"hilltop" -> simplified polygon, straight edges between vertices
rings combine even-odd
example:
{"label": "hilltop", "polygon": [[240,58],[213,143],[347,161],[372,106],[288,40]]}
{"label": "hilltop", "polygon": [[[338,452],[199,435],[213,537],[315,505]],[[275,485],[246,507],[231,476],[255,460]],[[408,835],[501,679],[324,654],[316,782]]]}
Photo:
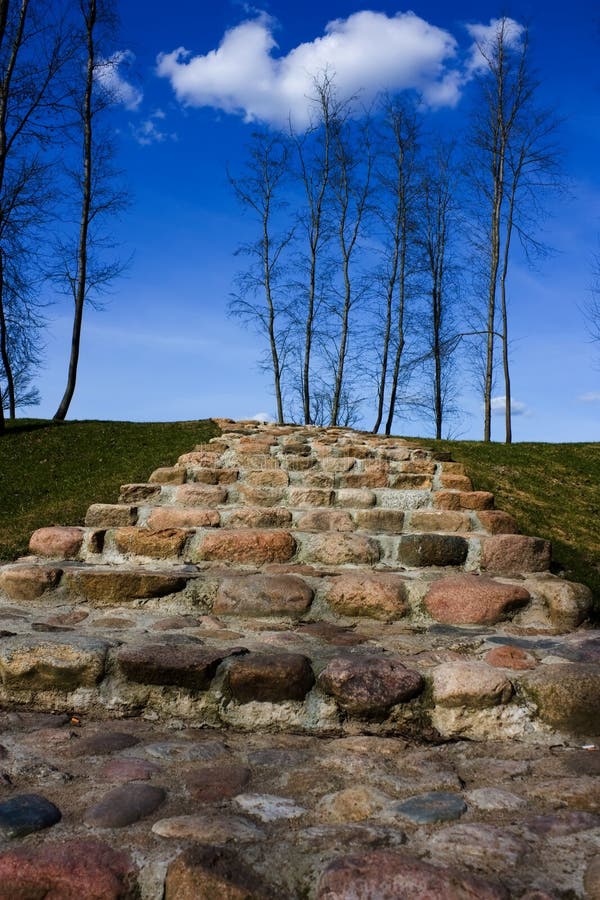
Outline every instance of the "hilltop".
{"label": "hilltop", "polygon": [[[112,502],[122,482],[143,481],[153,467],[169,464],[193,446],[219,434],[219,429],[212,420],[160,423],[97,421],[76,421],[60,424],[45,420],[23,419],[11,426],[0,444],[0,559],[10,560],[26,552],[30,532],[45,525],[82,523],[89,502]],[[600,535],[594,525],[600,513],[600,443],[519,443],[511,445],[465,441],[438,441],[414,438],[423,445],[451,453],[454,460],[465,464],[477,488],[495,493],[499,507],[514,515],[522,533],[539,535],[553,542],[555,571],[569,579],[587,584],[594,592],[596,604],[600,606]]]}

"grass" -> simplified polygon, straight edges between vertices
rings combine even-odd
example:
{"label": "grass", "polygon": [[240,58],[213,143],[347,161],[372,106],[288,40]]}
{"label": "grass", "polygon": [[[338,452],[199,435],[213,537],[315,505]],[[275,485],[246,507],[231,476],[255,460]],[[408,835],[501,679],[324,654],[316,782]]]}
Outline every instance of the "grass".
{"label": "grass", "polygon": [[[213,422],[139,423],[86,421],[57,424],[41,420],[18,420],[0,439],[0,559],[12,559],[26,552],[29,535],[38,527],[51,524],[81,524],[90,502],[116,502],[120,483],[144,481],[155,467],[172,464],[178,456],[219,433]],[[522,532],[552,540],[556,570],[569,579],[589,584],[595,596],[598,611],[600,606],[600,443],[561,444],[521,443],[509,446],[494,443],[418,440],[419,444],[450,451],[454,460],[465,463],[477,489],[494,491],[497,507],[513,514]]]}
{"label": "grass", "polygon": [[597,614],[600,615],[600,462],[600,443],[521,443],[510,445],[463,441],[429,441],[419,443],[451,452],[454,460],[465,464],[476,489],[492,491],[495,495],[497,507],[513,515],[523,533],[547,538],[553,545],[553,570],[570,580],[587,584],[594,593]]}
{"label": "grass", "polygon": [[78,421],[59,423],[28,419],[9,423],[7,432],[0,437],[0,560],[10,560],[27,552],[29,535],[38,527],[54,524],[82,524],[88,506],[93,502],[116,503],[120,484],[147,480],[151,471],[159,466],[173,464],[179,455],[220,433],[212,421],[160,423],[141,423],[98,421]]}

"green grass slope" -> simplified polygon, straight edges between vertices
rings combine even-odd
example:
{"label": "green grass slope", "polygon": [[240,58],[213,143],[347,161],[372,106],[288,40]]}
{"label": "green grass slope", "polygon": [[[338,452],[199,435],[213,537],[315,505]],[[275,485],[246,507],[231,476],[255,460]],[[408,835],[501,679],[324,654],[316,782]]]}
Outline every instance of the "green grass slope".
{"label": "green grass slope", "polygon": [[179,455],[219,434],[218,428],[210,421],[162,423],[140,423],[97,421],[76,421],[59,424],[40,420],[16,420],[0,438],[0,560],[9,560],[26,553],[31,532],[41,526],[56,524],[82,524],[88,506],[94,502],[116,503],[121,483],[146,481],[151,471],[160,466],[173,464]]}
{"label": "green grass slope", "polygon": [[553,444],[549,443],[519,443],[511,445],[462,441],[418,441],[442,450],[450,451],[454,460],[464,463],[477,489],[493,491],[497,507],[514,515],[522,533],[546,538],[553,543],[554,570],[568,579],[587,584],[595,594],[596,609],[600,615],[600,443]]}

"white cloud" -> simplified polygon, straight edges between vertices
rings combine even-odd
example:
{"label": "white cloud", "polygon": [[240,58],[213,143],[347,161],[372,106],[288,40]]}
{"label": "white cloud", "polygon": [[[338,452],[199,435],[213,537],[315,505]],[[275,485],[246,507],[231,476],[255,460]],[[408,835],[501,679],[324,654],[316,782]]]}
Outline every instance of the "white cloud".
{"label": "white cloud", "polygon": [[134,54],[128,50],[116,52],[106,59],[101,60],[97,63],[94,74],[95,79],[115,102],[122,104],[125,108],[131,111],[137,110],[143,99],[143,92],[136,87],[124,77],[120,70],[122,66],[129,66],[135,59]]}
{"label": "white cloud", "polygon": [[131,133],[136,141],[143,146],[148,146],[152,144],[165,142],[167,140],[177,140],[177,134],[164,131],[158,126],[157,122],[164,120],[166,115],[162,109],[156,109],[148,118],[135,124],[131,122],[129,125]]}
{"label": "white cloud", "polygon": [[508,17],[500,19],[491,18],[489,25],[477,24],[468,24],[466,28],[473,41],[470,51],[467,67],[468,74],[472,75],[488,67],[486,59],[488,55],[494,51],[494,47],[502,31],[504,45],[510,49],[517,49],[521,47],[525,29],[523,25]]}
{"label": "white cloud", "polygon": [[580,402],[589,403],[600,402],[600,392],[589,392],[579,396],[578,399]]}
{"label": "white cloud", "polygon": [[[504,415],[506,410],[506,397],[504,396],[493,397],[491,401],[491,408],[492,414],[497,416]],[[511,412],[513,416],[530,416],[531,412],[525,403],[511,398]]]}
{"label": "white cloud", "polygon": [[455,105],[461,95],[461,75],[449,66],[457,53],[457,43],[450,33],[433,25],[411,12],[390,15],[366,10],[328,23],[323,36],[297,46],[284,55],[276,55],[275,20],[263,12],[227,31],[218,47],[203,55],[193,55],[183,47],[157,57],[157,73],[169,80],[179,101],[186,106],[209,107],[244,116],[247,122],[257,120],[283,126],[291,115],[299,128],[309,121],[314,78],[326,70],[333,74],[340,96],[346,98],[360,92],[361,99],[367,103],[381,90],[415,90],[421,94],[425,103],[433,107]]}
{"label": "white cloud", "polygon": [[272,416],[265,412],[260,412],[252,416],[250,420],[260,423],[271,423],[274,421]]}

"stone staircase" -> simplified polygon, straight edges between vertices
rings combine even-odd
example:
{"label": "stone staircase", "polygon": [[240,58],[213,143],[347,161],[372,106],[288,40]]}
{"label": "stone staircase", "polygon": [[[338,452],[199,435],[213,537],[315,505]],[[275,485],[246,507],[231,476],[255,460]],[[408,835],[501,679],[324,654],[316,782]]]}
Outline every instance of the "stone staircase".
{"label": "stone staircase", "polygon": [[[0,897],[76,897],[215,898],[265,897],[376,898],[600,897],[600,874],[590,862],[600,823],[596,738],[600,732],[600,635],[585,626],[592,599],[588,589],[552,575],[549,543],[519,534],[511,516],[494,508],[493,494],[475,490],[461,464],[403,441],[338,428],[278,427],[218,420],[222,435],[151,474],[148,483],[122,485],[119,503],[90,505],[84,527],[48,526],[31,535],[31,556],[0,568],[0,712],[0,840],[31,835],[0,856]],[[99,840],[116,828],[127,828],[126,854]],[[568,845],[572,864],[541,846],[557,836]],[[495,764],[496,778],[484,773],[485,758]],[[3,749],[10,763],[2,782]],[[533,774],[533,759],[549,761]],[[51,843],[62,828],[63,843]]]}

